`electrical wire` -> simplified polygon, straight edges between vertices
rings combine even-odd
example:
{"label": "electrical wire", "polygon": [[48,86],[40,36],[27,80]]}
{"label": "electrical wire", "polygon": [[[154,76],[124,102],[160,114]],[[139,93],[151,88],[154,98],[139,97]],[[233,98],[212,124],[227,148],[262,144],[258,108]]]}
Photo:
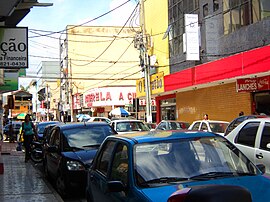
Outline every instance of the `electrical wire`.
{"label": "electrical wire", "polygon": [[127,1],[116,7],[107,12],[106,12],[103,14],[88,21],[78,25],[75,25],[71,27],[68,29],[60,30],[62,31],[53,32],[43,35],[28,37],[30,38],[34,38],[44,36],[50,36],[50,35],[63,33],[63,32],[74,28],[79,27],[94,21],[100,18],[105,16],[110,13],[120,8],[132,0],[127,0]]}

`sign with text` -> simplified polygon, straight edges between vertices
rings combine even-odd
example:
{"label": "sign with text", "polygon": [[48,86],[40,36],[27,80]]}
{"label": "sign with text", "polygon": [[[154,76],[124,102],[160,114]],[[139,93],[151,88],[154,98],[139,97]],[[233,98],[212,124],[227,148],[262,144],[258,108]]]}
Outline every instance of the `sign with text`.
{"label": "sign with text", "polygon": [[28,68],[28,31],[27,27],[20,27],[12,28],[0,27],[0,68],[12,69],[27,68]]}
{"label": "sign with text", "polygon": [[135,87],[106,87],[102,88],[98,88],[92,89],[83,94],[84,99],[83,100],[83,106],[86,108],[92,107],[113,106],[124,106],[127,104],[131,104],[133,103],[133,99],[136,98],[136,91]]}
{"label": "sign with text", "polygon": [[266,90],[270,90],[270,76],[265,76],[263,77],[251,78],[241,79],[237,79],[236,86],[237,93],[238,92],[250,92]]}
{"label": "sign with text", "polygon": [[[164,74],[165,73],[161,72],[150,76],[150,82],[151,88],[150,86],[151,94],[152,95],[158,94],[164,92]],[[136,81],[136,94],[138,98],[140,97],[144,97],[146,96],[145,87],[145,79],[143,78]]]}
{"label": "sign with text", "polygon": [[199,34],[198,19],[198,15],[196,14],[185,14],[185,30],[186,54],[186,60],[200,60],[199,47]]}

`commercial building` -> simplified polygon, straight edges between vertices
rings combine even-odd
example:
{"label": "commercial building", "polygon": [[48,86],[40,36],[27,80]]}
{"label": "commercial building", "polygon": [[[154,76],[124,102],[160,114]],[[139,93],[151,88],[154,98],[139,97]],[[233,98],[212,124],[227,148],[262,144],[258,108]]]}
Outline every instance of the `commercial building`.
{"label": "commercial building", "polygon": [[[230,121],[237,116],[241,110],[246,114],[257,113],[264,113],[270,115],[269,82],[269,48],[270,38],[269,34],[270,24],[270,7],[266,1],[252,0],[243,1],[219,0],[192,1],[180,0],[168,1],[168,7],[169,24],[167,28],[169,43],[170,74],[164,76],[164,91],[155,96],[157,107],[157,122],[163,119],[170,119],[168,115],[173,113],[177,120],[183,120],[191,122],[197,119],[202,119],[203,114],[207,113],[210,119],[216,119]],[[193,50],[198,59],[189,59],[190,54],[189,50],[192,40],[188,40],[189,28],[198,26],[198,43]],[[188,16],[185,14],[194,14],[190,17],[197,17],[197,20],[187,24]],[[148,30],[151,30],[151,24],[148,24]],[[145,10],[146,13],[151,11]]]}
{"label": "commercial building", "polygon": [[[87,92],[88,92],[97,88],[105,88],[110,89],[110,87],[121,86],[135,87],[135,81],[142,76],[141,75],[139,64],[139,52],[134,47],[133,40],[136,32],[136,28],[130,27],[100,26],[74,26],[70,25],[66,27],[66,35],[63,35],[60,39],[61,70],[60,107],[63,114],[68,115],[71,120],[75,120],[76,114],[83,113],[91,113],[99,109],[84,104]],[[113,105],[110,104],[105,110],[105,115],[112,109]]]}

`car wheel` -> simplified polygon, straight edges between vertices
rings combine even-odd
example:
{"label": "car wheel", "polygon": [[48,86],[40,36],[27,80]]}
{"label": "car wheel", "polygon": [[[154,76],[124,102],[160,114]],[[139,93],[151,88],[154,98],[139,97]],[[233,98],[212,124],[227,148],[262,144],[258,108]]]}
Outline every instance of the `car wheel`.
{"label": "car wheel", "polygon": [[61,196],[62,198],[66,198],[68,196],[67,192],[67,188],[64,178],[62,174],[58,174],[56,181],[56,187],[58,192]]}

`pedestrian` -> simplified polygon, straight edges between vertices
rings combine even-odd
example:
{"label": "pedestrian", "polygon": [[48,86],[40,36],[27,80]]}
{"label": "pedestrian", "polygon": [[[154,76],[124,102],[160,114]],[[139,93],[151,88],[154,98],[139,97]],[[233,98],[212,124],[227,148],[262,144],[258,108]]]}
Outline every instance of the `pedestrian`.
{"label": "pedestrian", "polygon": [[9,140],[10,143],[14,143],[14,131],[12,122],[9,126],[8,136]]}
{"label": "pedestrian", "polygon": [[244,112],[242,110],[239,114],[239,116],[243,116],[244,114]]}
{"label": "pedestrian", "polygon": [[35,135],[37,134],[36,131],[35,127],[33,123],[30,119],[30,115],[28,114],[27,114],[23,123],[22,124],[22,133],[24,141],[25,153],[25,162],[26,162],[30,159],[31,145],[31,144],[33,140]]}
{"label": "pedestrian", "polygon": [[205,114],[204,116],[204,120],[208,120],[208,114]]}

